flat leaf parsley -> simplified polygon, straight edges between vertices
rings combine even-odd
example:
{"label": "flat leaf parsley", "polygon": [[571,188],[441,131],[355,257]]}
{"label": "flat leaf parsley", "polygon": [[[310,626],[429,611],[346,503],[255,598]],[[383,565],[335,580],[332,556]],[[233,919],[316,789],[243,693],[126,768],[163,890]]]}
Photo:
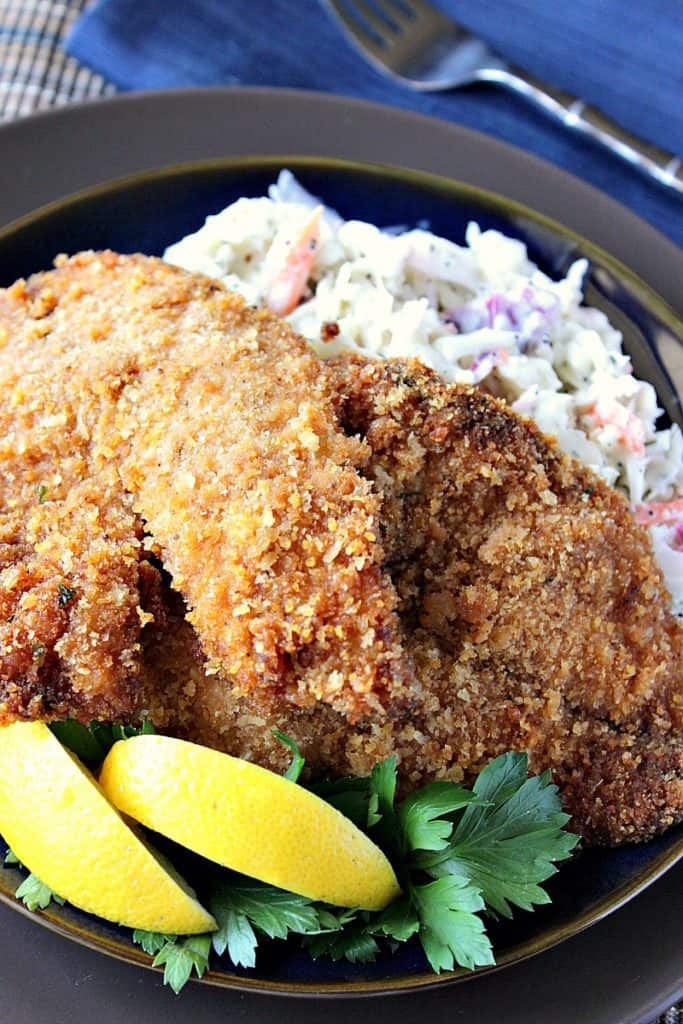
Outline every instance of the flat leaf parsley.
{"label": "flat leaf parsley", "polygon": [[51,723],[49,727],[60,742],[67,747],[88,765],[99,765],[115,742],[139,735],[154,733],[155,729],[150,721],[145,720],[139,727],[93,722],[86,726],[73,719]]}
{"label": "flat leaf parsley", "polygon": [[[506,752],[482,770],[471,789],[445,780],[429,784],[397,803],[397,758],[378,763],[368,777],[313,783],[308,788],[352,820],[382,848],[393,866],[403,893],[381,913],[337,908],[225,871],[217,872],[205,898],[219,928],[211,934],[184,937],[135,930],[132,937],[164,972],[164,980],[177,994],[194,972],[200,978],[208,968],[211,955],[228,957],[236,967],[254,968],[258,949],[263,940],[284,940],[296,935],[314,960],[322,956],[362,964],[416,936],[433,971],[451,970],[457,965],[471,970],[496,963],[486,927],[487,916],[512,916],[512,907],[529,910],[550,900],[542,884],[557,871],[556,865],[570,856],[580,837],[565,830],[570,817],[562,811],[560,799],[549,773],[529,777],[527,755]],[[52,726],[56,736],[88,764],[100,763],[113,741],[153,730],[147,722],[139,729],[67,722]],[[16,892],[31,909],[44,908],[56,895],[30,874]],[[274,732],[293,754],[285,777],[298,784],[306,762],[293,738]],[[5,862],[17,863],[10,850]]]}
{"label": "flat leaf parsley", "polygon": [[211,945],[211,937],[207,935],[196,935],[181,937],[137,930],[133,934],[133,941],[141,946],[145,952],[154,957],[152,966],[164,966],[164,983],[169,985],[177,995],[190,978],[194,971],[200,979],[208,968]]}
{"label": "flat leaf parsley", "polygon": [[22,882],[16,890],[15,895],[31,912],[41,909],[45,909],[53,902],[62,905],[65,901],[31,872]]}

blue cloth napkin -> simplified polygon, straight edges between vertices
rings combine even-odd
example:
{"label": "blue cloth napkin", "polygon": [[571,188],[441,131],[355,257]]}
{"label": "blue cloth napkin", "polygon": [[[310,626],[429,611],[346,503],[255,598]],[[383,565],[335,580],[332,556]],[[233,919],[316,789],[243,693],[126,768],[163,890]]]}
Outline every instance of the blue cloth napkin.
{"label": "blue cloth napkin", "polygon": [[[70,53],[124,89],[154,89],[194,85],[239,84],[297,87],[357,96],[419,111],[482,130],[545,158],[606,191],[683,245],[683,202],[617,162],[614,158],[530,109],[525,102],[494,87],[481,86],[442,94],[417,94],[383,77],[358,56],[316,0],[96,0],[77,23],[66,46]],[[576,0],[562,5],[544,0],[437,0],[438,6],[487,39],[504,57],[547,81],[597,105],[632,132],[683,156],[683,3],[679,0]]]}

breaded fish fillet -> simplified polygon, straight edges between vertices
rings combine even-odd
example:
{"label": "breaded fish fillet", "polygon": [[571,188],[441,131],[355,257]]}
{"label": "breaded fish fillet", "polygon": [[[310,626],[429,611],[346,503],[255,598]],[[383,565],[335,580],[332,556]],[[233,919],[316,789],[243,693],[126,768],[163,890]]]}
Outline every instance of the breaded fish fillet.
{"label": "breaded fish fillet", "polygon": [[380,499],[355,468],[365,459],[364,446],[341,431],[333,405],[337,386],[302,340],[276,318],[253,310],[216,283],[147,257],[89,253],[58,261],[57,269],[17,284],[0,296],[0,382],[8,399],[1,413],[4,507],[9,509],[0,597],[7,612],[0,635],[0,717],[48,712],[105,717],[128,714],[135,703],[140,627],[148,617],[138,595],[141,521],[150,546],[184,597],[211,671],[229,675],[238,691],[255,693],[265,704],[281,701],[304,705],[323,699],[352,718],[362,711],[404,704],[415,682],[399,638],[396,592],[381,568],[383,554],[378,540]]}
{"label": "breaded fish fillet", "polygon": [[398,590],[405,647],[423,688],[410,711],[386,719],[368,715],[354,725],[329,707],[294,710],[283,704],[267,713],[235,694],[228,681],[205,675],[191,633],[172,627],[151,640],[146,665],[152,712],[166,728],[281,770],[288,754],[269,732],[275,726],[298,739],[315,774],[367,774],[376,760],[397,753],[404,790],[434,778],[469,778],[491,758],[508,749],[528,750],[534,770],[552,768],[576,827],[590,842],[613,843],[650,836],[683,817],[683,631],[668,609],[670,603],[644,531],[636,525],[624,500],[503,404],[474,389],[446,386],[419,363],[368,363],[352,360],[340,363],[340,415],[346,429],[363,437],[372,451],[365,469],[383,499],[381,518],[386,570]]}
{"label": "breaded fish fillet", "polygon": [[635,524],[625,499],[501,403],[474,389],[448,387],[418,363],[352,363],[343,367],[344,424],[365,439],[373,452],[369,471],[383,497],[382,523],[388,570],[399,593],[401,619],[411,638],[409,645],[425,693],[421,712],[411,720],[423,735],[433,768],[470,772],[504,749],[529,750],[533,769],[551,768],[580,830],[594,842],[646,837],[683,817],[683,626],[675,617],[646,532]]}
{"label": "breaded fish fillet", "polygon": [[315,774],[366,774],[380,758],[398,755],[404,791],[431,778],[463,779],[505,749],[529,750],[534,771],[551,767],[579,830],[594,843],[645,838],[683,817],[683,627],[675,620],[645,532],[636,525],[624,500],[501,402],[471,388],[448,387],[419,363],[370,363],[354,358],[323,366],[285,324],[251,309],[216,283],[145,257],[89,253],[59,262],[58,268],[0,292],[0,377],[5,398],[0,417],[0,723],[17,717],[128,720],[149,713],[158,727],[281,769],[288,754],[270,732],[276,726],[298,739]]}

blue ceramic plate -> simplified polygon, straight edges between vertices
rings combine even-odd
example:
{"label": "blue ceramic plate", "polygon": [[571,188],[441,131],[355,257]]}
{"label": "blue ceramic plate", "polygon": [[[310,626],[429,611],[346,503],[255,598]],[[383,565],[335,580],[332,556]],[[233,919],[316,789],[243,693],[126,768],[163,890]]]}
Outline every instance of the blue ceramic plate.
{"label": "blue ceramic plate", "polygon": [[[637,374],[654,383],[667,418],[683,425],[683,415],[678,395],[659,354],[683,342],[683,324],[660,298],[634,274],[595,246],[566,229],[520,205],[481,190],[422,173],[315,158],[249,158],[185,165],[124,179],[43,208],[0,231],[0,285],[50,266],[55,253],[107,247],[120,251],[161,255],[166,245],[200,226],[206,217],[243,195],[261,196],[283,166],[291,168],[305,186],[346,217],[360,218],[380,225],[411,224],[426,220],[434,232],[461,242],[468,221],[476,219],[483,228],[496,228],[527,243],[531,258],[553,277],[563,276],[571,262],[584,255],[590,262],[585,291],[588,303],[604,310],[622,331]],[[547,885],[553,902],[531,914],[518,912],[513,921],[490,926],[499,966],[515,963],[566,939],[619,907],[662,874],[683,855],[683,825],[649,843],[612,850],[595,849],[582,852]],[[464,970],[437,977],[430,973],[418,945],[410,944],[370,965],[314,963],[292,945],[275,943],[263,948],[256,971],[235,970],[226,961],[205,977],[205,982],[235,988],[309,995],[392,991],[460,981],[472,976]],[[129,933],[65,905],[35,916],[35,920],[81,943],[135,963],[149,966],[149,958],[130,943]],[[19,871],[0,869],[0,899],[28,914],[12,895],[21,878]]]}

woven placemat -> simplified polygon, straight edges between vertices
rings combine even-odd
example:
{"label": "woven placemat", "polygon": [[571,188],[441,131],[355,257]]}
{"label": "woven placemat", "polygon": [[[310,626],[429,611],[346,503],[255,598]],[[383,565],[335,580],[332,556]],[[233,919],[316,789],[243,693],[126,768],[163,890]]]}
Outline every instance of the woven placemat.
{"label": "woven placemat", "polygon": [[0,120],[7,120],[71,102],[95,98],[116,93],[115,87],[65,53],[60,46],[87,0],[67,0],[63,2],[48,0],[0,0]]}
{"label": "woven placemat", "polygon": [[[75,20],[89,0],[66,0],[60,3],[49,0],[0,0],[0,121],[13,119],[38,111],[65,104],[115,94],[116,87],[65,53],[62,44]],[[655,1024],[683,1024],[683,1004],[669,1009]]]}

